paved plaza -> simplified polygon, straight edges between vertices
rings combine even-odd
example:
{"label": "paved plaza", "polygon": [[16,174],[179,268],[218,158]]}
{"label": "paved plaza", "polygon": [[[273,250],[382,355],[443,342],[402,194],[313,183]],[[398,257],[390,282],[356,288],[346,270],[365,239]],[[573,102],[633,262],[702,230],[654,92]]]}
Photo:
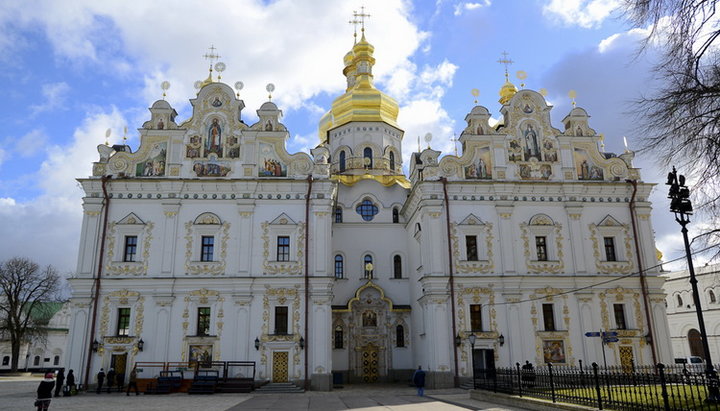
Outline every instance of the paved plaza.
{"label": "paved plaza", "polygon": [[[414,388],[400,385],[349,385],[331,392],[308,392],[300,394],[234,394],[190,395],[184,394],[127,396],[123,393],[102,394],[88,393],[70,397],[54,398],[49,410],[130,410],[134,411],[155,410],[199,410],[203,411],[240,410],[318,410],[322,411],[343,410],[359,410],[368,411],[383,410],[404,411],[413,410],[430,411],[481,410],[503,411],[520,409],[497,406],[493,404],[469,399],[469,392],[461,389],[427,390],[425,398],[416,396]],[[0,377],[0,410],[31,410],[40,378],[16,378]]]}

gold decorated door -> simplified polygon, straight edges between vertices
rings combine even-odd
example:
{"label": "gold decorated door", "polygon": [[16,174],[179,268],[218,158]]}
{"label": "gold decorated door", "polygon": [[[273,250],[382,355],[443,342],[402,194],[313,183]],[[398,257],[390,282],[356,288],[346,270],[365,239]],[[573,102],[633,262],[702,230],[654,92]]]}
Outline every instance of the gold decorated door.
{"label": "gold decorated door", "polygon": [[378,379],[379,352],[378,347],[372,344],[368,344],[367,346],[363,347],[361,360],[362,362],[362,368],[363,382],[370,383],[376,382]]}
{"label": "gold decorated door", "polygon": [[274,351],[272,359],[272,382],[288,382],[288,351]]}
{"label": "gold decorated door", "polygon": [[619,348],[620,360],[620,364],[624,373],[629,373],[633,372],[634,368],[634,359],[632,346],[620,346]]}

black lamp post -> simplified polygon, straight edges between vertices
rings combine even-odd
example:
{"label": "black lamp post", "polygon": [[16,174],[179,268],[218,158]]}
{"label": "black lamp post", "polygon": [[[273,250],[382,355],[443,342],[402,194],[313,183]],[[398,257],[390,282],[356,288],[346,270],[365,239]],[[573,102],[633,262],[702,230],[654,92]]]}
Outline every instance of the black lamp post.
{"label": "black lamp post", "polygon": [[474,345],[476,341],[477,336],[473,333],[471,333],[468,337],[468,339],[471,345],[471,356],[472,372],[473,384],[473,388],[476,388],[476,381],[475,364]]}
{"label": "black lamp post", "polygon": [[138,349],[141,353],[143,350],[144,346],[144,342],[141,337],[137,344]]}
{"label": "black lamp post", "polygon": [[305,348],[305,341],[303,337],[301,336],[299,340],[299,347],[301,350]]}
{"label": "black lamp post", "polygon": [[97,352],[99,348],[99,342],[95,339],[92,344],[92,350],[93,352]]}
{"label": "black lamp post", "polygon": [[254,342],[254,347],[257,349],[255,350],[259,350],[260,346],[260,342],[259,338],[256,337],[256,338]]}
{"label": "black lamp post", "polygon": [[669,173],[666,184],[670,186],[668,197],[671,201],[670,207],[670,211],[674,213],[676,221],[681,225],[690,277],[690,283],[692,287],[693,297],[700,330],[705,358],[708,389],[708,397],[705,402],[720,403],[720,391],[718,377],[712,363],[710,350],[701,305],[698,288],[691,256],[690,243],[688,238],[686,225],[691,222],[689,217],[693,212],[692,204],[689,198],[690,190],[685,184],[685,176],[677,174],[675,167],[673,167],[672,172]]}

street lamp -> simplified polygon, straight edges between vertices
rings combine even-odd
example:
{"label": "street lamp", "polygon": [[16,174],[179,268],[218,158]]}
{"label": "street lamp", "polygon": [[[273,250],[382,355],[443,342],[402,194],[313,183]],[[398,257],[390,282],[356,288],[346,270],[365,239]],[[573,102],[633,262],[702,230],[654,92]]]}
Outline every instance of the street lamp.
{"label": "street lamp", "polygon": [[99,343],[95,338],[94,340],[91,346],[92,346],[92,350],[93,352],[97,352],[99,348]]}
{"label": "street lamp", "polygon": [[500,336],[498,338],[498,342],[500,346],[503,346],[505,342],[505,338],[501,333]]}
{"label": "street lamp", "polygon": [[693,297],[701,335],[706,365],[706,372],[708,383],[708,397],[705,402],[720,403],[720,391],[718,377],[712,363],[707,334],[702,311],[700,298],[691,255],[690,244],[687,233],[686,225],[691,222],[689,217],[693,212],[692,204],[689,198],[690,192],[689,188],[685,184],[685,176],[678,175],[674,166],[672,172],[668,173],[666,185],[670,186],[668,197],[671,201],[670,207],[670,211],[674,213],[676,221],[681,225],[690,277],[690,283],[692,287]]}
{"label": "street lamp", "polygon": [[144,342],[141,337],[137,344],[138,350],[142,352],[144,347]]}
{"label": "street lamp", "polygon": [[254,342],[254,347],[257,349],[255,350],[259,350],[260,346],[260,342],[259,338],[256,337],[256,338]]}
{"label": "street lamp", "polygon": [[476,388],[476,380],[475,367],[475,363],[474,346],[477,338],[475,334],[471,333],[468,337],[468,339],[471,345],[471,356],[472,372],[473,384],[473,388]]}

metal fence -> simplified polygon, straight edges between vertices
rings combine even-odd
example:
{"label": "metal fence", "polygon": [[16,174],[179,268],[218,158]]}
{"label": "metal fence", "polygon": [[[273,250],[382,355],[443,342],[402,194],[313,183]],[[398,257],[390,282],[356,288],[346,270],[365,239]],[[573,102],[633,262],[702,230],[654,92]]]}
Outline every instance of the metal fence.
{"label": "metal fence", "polygon": [[708,379],[702,368],[679,365],[666,366],[662,364],[655,366],[609,367],[603,368],[594,363],[589,367],[554,366],[550,364],[534,367],[528,364],[521,366],[518,362],[515,368],[476,369],[474,375],[474,388],[483,390],[542,399],[557,402],[567,403],[612,410],[720,410],[720,404],[706,401],[708,397],[708,382],[718,383]]}

